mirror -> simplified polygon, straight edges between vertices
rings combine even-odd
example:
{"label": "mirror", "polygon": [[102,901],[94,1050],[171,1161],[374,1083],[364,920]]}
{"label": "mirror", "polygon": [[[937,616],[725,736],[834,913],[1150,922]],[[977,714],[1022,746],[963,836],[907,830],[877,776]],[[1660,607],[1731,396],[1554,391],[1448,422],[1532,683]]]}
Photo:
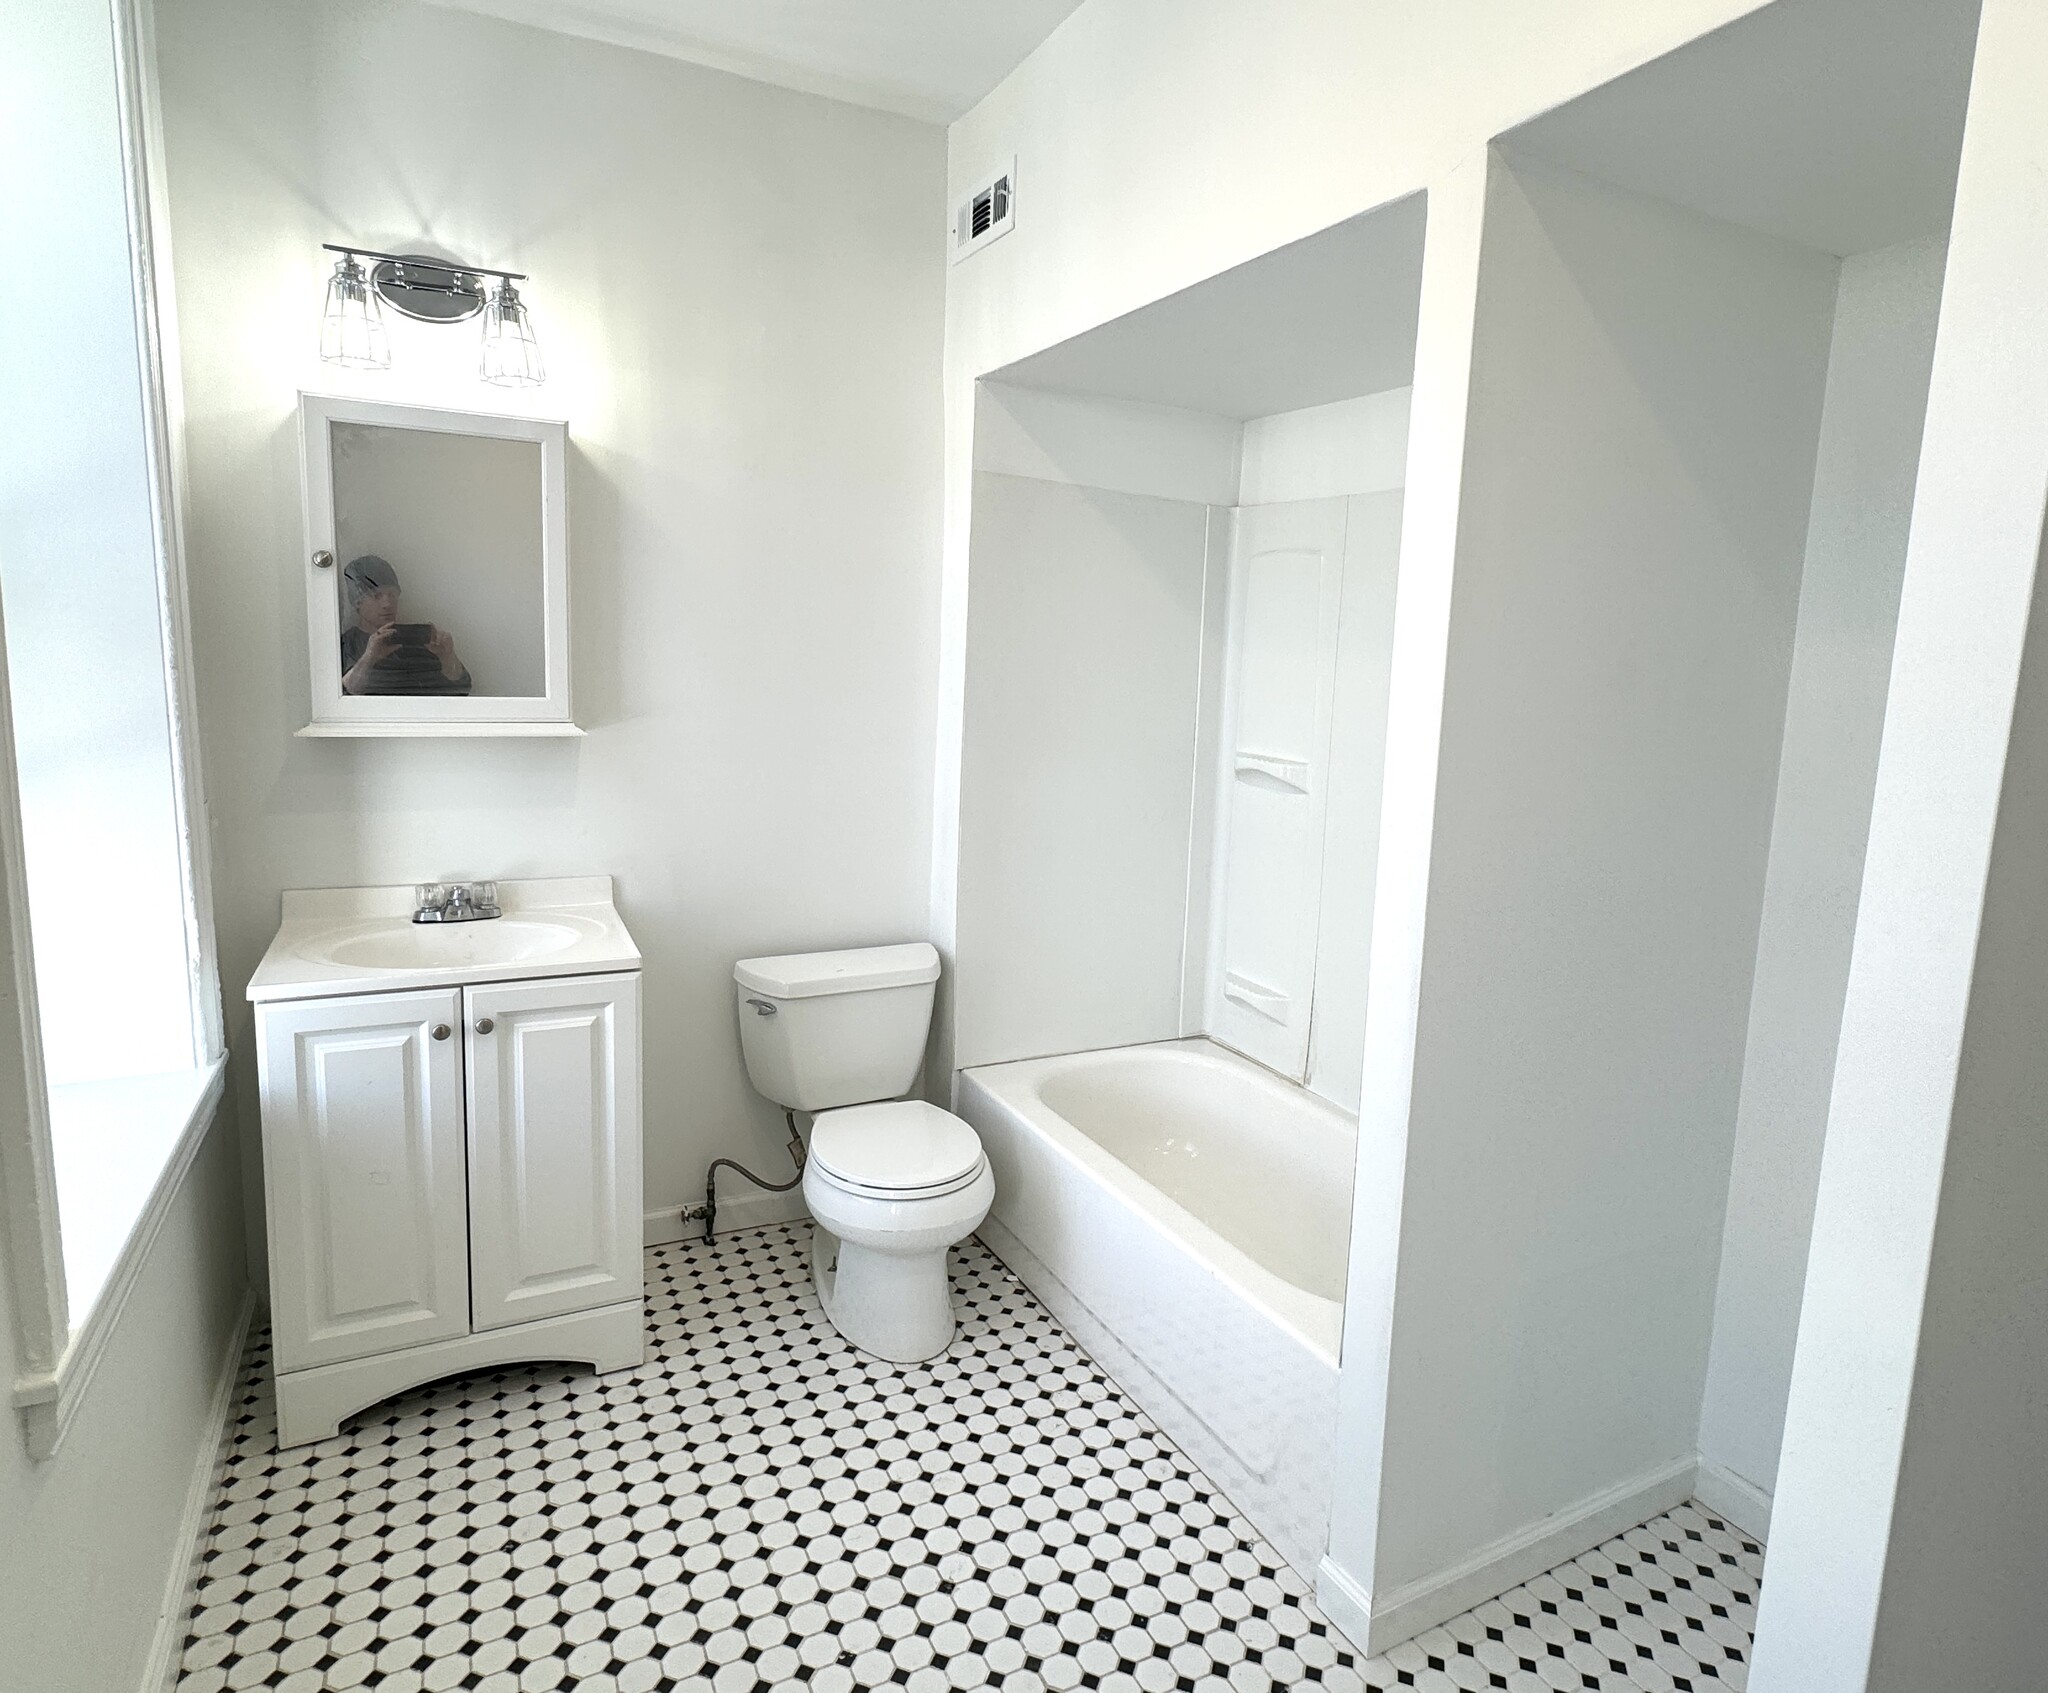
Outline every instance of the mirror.
{"label": "mirror", "polygon": [[301,395],[307,505],[308,620],[313,698],[308,734],[575,733],[568,706],[565,529],[561,487],[567,428],[559,423]]}

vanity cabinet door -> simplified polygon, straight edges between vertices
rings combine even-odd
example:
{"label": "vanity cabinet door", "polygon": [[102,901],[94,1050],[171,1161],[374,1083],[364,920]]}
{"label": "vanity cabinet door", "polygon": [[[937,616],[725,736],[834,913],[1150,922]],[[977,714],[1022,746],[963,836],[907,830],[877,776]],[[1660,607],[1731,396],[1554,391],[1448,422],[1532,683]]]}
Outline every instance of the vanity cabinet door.
{"label": "vanity cabinet door", "polygon": [[460,1336],[469,1331],[467,1224],[459,994],[453,989],[265,1005],[259,1009],[259,1057],[275,1344],[279,1369],[295,1370]]}
{"label": "vanity cabinet door", "polygon": [[464,989],[467,1042],[472,1324],[478,1331],[638,1298],[642,1293],[641,1136],[638,975],[624,974],[485,986]]}

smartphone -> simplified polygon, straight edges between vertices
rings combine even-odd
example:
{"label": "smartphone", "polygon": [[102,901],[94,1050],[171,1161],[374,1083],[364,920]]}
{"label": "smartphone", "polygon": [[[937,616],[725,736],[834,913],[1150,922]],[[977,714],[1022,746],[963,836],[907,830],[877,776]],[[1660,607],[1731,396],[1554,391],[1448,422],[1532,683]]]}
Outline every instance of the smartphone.
{"label": "smartphone", "polygon": [[423,647],[429,644],[434,626],[429,623],[409,623],[395,625],[396,638],[399,644],[404,646]]}

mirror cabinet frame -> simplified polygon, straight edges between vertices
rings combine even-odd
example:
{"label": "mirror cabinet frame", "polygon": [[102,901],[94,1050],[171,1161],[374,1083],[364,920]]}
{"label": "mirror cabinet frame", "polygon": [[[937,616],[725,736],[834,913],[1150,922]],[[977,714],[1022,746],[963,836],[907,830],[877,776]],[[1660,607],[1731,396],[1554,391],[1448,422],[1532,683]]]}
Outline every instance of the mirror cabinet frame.
{"label": "mirror cabinet frame", "polygon": [[[562,421],[462,412],[301,392],[299,402],[304,547],[300,567],[305,575],[311,703],[309,723],[296,733],[312,737],[578,736],[571,704],[566,486],[567,424]],[[332,435],[335,424],[353,424],[529,442],[540,447],[544,693],[524,696],[348,695],[341,688],[340,560],[336,532]]]}

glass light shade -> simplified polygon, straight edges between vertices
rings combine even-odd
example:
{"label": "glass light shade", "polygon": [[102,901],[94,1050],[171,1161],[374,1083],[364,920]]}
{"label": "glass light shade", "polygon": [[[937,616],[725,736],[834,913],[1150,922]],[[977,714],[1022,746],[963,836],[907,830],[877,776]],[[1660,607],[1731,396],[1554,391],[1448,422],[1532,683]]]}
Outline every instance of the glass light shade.
{"label": "glass light shade", "polygon": [[377,295],[354,255],[343,255],[328,283],[319,350],[324,361],[358,368],[387,369],[391,363],[388,335]]}
{"label": "glass light shade", "polygon": [[510,281],[501,281],[485,306],[480,369],[481,379],[503,387],[540,386],[546,379],[539,347],[531,326],[528,310]]}

